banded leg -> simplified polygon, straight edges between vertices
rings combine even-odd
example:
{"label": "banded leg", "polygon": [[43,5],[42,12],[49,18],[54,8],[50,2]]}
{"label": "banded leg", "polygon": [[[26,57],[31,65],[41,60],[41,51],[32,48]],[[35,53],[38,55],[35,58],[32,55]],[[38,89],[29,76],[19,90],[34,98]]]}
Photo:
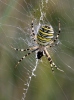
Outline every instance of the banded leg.
{"label": "banded leg", "polygon": [[53,47],[58,45],[58,42],[52,45],[52,42],[49,46],[49,47]]}
{"label": "banded leg", "polygon": [[53,62],[49,54],[45,48],[44,53],[46,56],[50,64],[52,72],[54,72],[53,63],[52,65]]}
{"label": "banded leg", "polygon": [[57,40],[59,36],[61,31],[60,22],[59,20],[59,29],[58,33],[56,37],[53,41],[56,42],[56,40]]}
{"label": "banded leg", "polygon": [[62,72],[64,72],[64,71],[57,67],[53,61],[52,65],[58,70]]}
{"label": "banded leg", "polygon": [[52,60],[47,50],[45,48],[44,52],[47,58],[50,63],[51,69],[53,73],[54,71],[53,65],[57,70],[64,72],[64,71],[57,67],[53,61]]}
{"label": "banded leg", "polygon": [[33,20],[32,19],[31,28],[31,35],[33,40],[36,41],[36,36],[34,30]]}
{"label": "banded leg", "polygon": [[34,52],[38,50],[40,48],[37,48],[28,53],[19,60],[15,67],[16,68],[20,62],[24,59],[29,55]]}
{"label": "banded leg", "polygon": [[10,45],[11,48],[17,51],[23,51],[21,52],[26,51],[30,51],[37,48],[37,46],[35,47],[24,49],[18,49],[11,46]]}
{"label": "banded leg", "polygon": [[[52,43],[51,44],[50,47],[54,47],[53,46],[52,44],[56,42],[59,36],[61,31],[60,22],[59,20],[59,26],[58,24],[59,29],[58,33],[54,40],[50,42]],[[59,43],[54,44],[57,45]]]}

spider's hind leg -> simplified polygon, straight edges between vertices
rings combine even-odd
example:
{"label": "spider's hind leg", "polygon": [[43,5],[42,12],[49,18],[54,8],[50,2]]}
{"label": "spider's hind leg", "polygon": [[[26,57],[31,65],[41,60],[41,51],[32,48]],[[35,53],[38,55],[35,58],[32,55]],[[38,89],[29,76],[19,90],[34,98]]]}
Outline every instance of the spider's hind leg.
{"label": "spider's hind leg", "polygon": [[59,19],[58,28],[58,33],[51,43],[51,46],[49,47],[53,47],[53,42],[54,44],[54,45],[58,45],[58,41],[56,44],[57,39],[58,40],[61,30],[60,20]]}
{"label": "spider's hind leg", "polygon": [[59,27],[58,33],[55,39],[54,40],[55,43],[58,38],[60,34],[61,30],[60,23],[60,19],[59,22],[58,28]]}
{"label": "spider's hind leg", "polygon": [[31,36],[34,42],[35,41],[36,43],[36,36],[33,23],[33,21],[32,19],[31,26]]}

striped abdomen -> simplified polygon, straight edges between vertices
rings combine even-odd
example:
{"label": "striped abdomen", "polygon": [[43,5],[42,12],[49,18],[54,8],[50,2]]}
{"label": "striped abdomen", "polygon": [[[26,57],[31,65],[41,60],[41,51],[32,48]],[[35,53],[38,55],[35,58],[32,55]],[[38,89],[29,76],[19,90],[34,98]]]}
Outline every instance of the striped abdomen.
{"label": "striped abdomen", "polygon": [[46,46],[47,45],[48,45],[53,37],[54,33],[53,35],[54,32],[53,29],[51,25],[50,26],[44,25],[39,29],[39,31],[37,35],[37,40],[38,44]]}

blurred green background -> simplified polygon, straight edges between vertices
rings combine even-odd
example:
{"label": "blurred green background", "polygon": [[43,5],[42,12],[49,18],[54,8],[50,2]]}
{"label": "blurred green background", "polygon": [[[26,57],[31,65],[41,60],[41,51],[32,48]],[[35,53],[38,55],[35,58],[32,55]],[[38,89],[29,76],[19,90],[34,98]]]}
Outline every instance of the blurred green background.
{"label": "blurred green background", "polygon": [[16,69],[14,68],[18,60],[28,52],[20,52],[14,51],[11,47],[10,49],[10,45],[17,48],[24,48],[24,49],[29,47],[33,44],[31,44],[30,34],[31,30],[30,25],[33,18],[34,20],[34,24],[35,32],[37,31],[37,27],[40,19],[41,13],[46,13],[44,18],[44,22],[47,23],[51,23],[54,29],[55,33],[55,36],[58,32],[58,19],[60,19],[61,25],[61,33],[59,38],[59,42],[58,46],[55,47],[50,49],[50,47],[48,50],[53,60],[57,66],[64,70],[64,73],[60,72],[55,69],[55,73],[53,74],[51,70],[50,65],[46,58],[44,56],[42,59],[42,63],[40,60],[38,63],[37,70],[33,73],[37,76],[33,76],[27,93],[26,96],[25,100],[74,100],[74,52],[74,1],[72,0],[24,0],[0,0],[0,100],[21,100],[22,97],[24,92],[23,88],[27,88],[28,87],[23,84],[26,84],[31,74],[33,69],[34,69],[36,60],[35,59],[35,54],[33,54],[28,57],[21,62]]}

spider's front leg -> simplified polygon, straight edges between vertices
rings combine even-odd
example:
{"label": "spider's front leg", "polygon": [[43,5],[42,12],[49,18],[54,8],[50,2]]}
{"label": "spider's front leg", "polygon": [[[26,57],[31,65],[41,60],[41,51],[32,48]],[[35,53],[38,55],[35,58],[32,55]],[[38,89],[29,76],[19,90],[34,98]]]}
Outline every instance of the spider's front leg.
{"label": "spider's front leg", "polygon": [[52,72],[54,72],[54,69],[52,64],[53,64],[52,60],[49,54],[45,48],[44,53],[46,56],[50,64]]}
{"label": "spider's front leg", "polygon": [[61,71],[64,72],[64,71],[58,68],[52,60],[47,50],[46,51],[46,47],[44,51],[44,52],[50,64],[52,72],[54,72],[54,68],[53,67],[57,68],[56,69]]}
{"label": "spider's front leg", "polygon": [[15,67],[16,68],[21,61],[31,54],[39,49],[37,46],[36,48],[28,53],[20,59],[17,63]]}
{"label": "spider's front leg", "polygon": [[10,45],[11,48],[17,51],[21,51],[22,52],[27,51],[31,51],[37,48],[38,46],[33,47],[25,49],[21,49],[15,48],[11,46]]}
{"label": "spider's front leg", "polygon": [[17,51],[23,51],[21,52],[26,51],[31,51],[28,53],[19,60],[15,67],[16,68],[21,61],[29,55],[39,49],[38,46],[36,46],[31,48],[25,49],[18,49],[11,46],[10,45],[11,48]]}

